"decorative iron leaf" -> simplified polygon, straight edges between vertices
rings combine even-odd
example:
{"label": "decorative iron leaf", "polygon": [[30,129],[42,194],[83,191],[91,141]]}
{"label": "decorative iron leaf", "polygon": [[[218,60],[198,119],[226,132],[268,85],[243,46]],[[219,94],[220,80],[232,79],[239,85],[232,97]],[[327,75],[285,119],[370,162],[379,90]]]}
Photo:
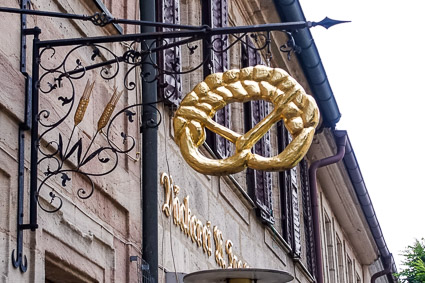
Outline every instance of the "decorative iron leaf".
{"label": "decorative iron leaf", "polygon": [[47,82],[47,83],[50,88],[51,89],[47,92],[49,92],[57,88],[58,87],[57,84],[53,84],[49,82]]}
{"label": "decorative iron leaf", "polygon": [[95,47],[97,48],[94,48],[93,53],[91,57],[91,60],[94,61],[96,57],[100,56],[100,52],[99,48]]}
{"label": "decorative iron leaf", "polygon": [[129,110],[125,110],[125,115],[127,116],[130,123],[134,122],[133,116],[137,114],[136,113]]}
{"label": "decorative iron leaf", "polygon": [[187,47],[189,50],[191,55],[195,53],[195,51],[198,47],[198,45],[191,46],[188,44],[187,43]]}
{"label": "decorative iron leaf", "polygon": [[50,166],[48,166],[46,171],[44,173],[45,176],[48,176],[52,174],[53,173],[50,169]]}
{"label": "decorative iron leaf", "polygon": [[49,195],[51,198],[50,204],[52,204],[54,200],[56,197],[56,196],[52,190],[49,194]]}
{"label": "decorative iron leaf", "polygon": [[62,106],[63,106],[70,103],[71,101],[72,103],[72,99],[68,99],[70,98],[60,96],[59,98],[58,96],[58,100],[62,101]]}
{"label": "decorative iron leaf", "polygon": [[75,70],[80,68],[82,65],[82,63],[80,59],[76,59],[76,65]]}
{"label": "decorative iron leaf", "polygon": [[62,173],[61,180],[62,178],[62,186],[65,187],[66,187],[66,182],[71,180],[71,178],[69,178],[69,177],[66,173]]}

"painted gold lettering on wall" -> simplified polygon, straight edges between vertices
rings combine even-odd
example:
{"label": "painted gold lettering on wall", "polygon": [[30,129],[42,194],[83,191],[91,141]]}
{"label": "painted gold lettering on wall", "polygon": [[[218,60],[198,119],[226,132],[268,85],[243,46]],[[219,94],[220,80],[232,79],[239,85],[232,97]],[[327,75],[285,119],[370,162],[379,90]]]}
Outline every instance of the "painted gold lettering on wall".
{"label": "painted gold lettering on wall", "polygon": [[[184,197],[182,202],[179,198],[180,187],[173,184],[173,179],[165,172],[161,174],[160,182],[164,189],[164,202],[162,206],[163,213],[168,217],[172,216],[174,224],[179,227],[182,232],[195,244],[209,257],[213,254],[212,247],[212,240],[214,240],[215,250],[215,260],[219,267],[224,268],[245,268],[249,267],[246,262],[244,264],[233,252],[233,242],[229,240],[224,243],[222,232],[216,225],[211,231],[212,224],[209,220],[204,223],[195,215],[192,212],[190,208],[190,201],[189,196]],[[227,255],[228,261],[227,265],[224,253]]]}
{"label": "painted gold lettering on wall", "polygon": [[221,230],[219,230],[217,226],[214,226],[214,230],[213,228],[214,233],[215,249],[215,259],[218,265],[222,268],[226,268],[226,263],[223,256],[223,239]]}

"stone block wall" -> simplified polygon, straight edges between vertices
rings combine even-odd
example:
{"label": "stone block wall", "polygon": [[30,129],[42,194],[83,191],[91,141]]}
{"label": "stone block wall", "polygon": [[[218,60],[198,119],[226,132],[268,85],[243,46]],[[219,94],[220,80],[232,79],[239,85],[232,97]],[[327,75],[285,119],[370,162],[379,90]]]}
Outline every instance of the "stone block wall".
{"label": "stone block wall", "polygon": [[[121,156],[116,170],[111,174],[101,177],[93,177],[94,191],[90,198],[84,200],[77,195],[80,187],[90,192],[91,182],[81,174],[69,173],[69,179],[64,187],[60,178],[50,178],[40,191],[39,200],[42,207],[49,209],[59,206],[58,197],[52,203],[49,193],[53,192],[62,199],[62,207],[57,213],[48,213],[38,208],[38,228],[35,232],[24,230],[24,253],[28,262],[28,270],[24,274],[12,266],[12,251],[16,249],[17,225],[18,125],[24,121],[25,103],[25,77],[20,71],[20,15],[2,13],[0,19],[1,32],[0,53],[0,160],[0,282],[137,282],[138,275],[136,263],[129,260],[130,256],[141,256],[140,169],[139,156],[135,153],[140,151],[138,127],[132,127],[123,119],[116,121],[111,130],[118,132],[111,140],[116,143],[122,142],[120,131],[126,131],[136,138],[136,150],[128,155]],[[81,138],[83,153],[96,133],[98,120],[116,87],[123,91],[124,72],[120,72],[113,80],[104,80],[98,70],[87,71],[82,79],[72,80],[77,104],[83,92],[87,80],[96,81],[89,105],[83,120],[76,128],[71,139],[71,146]],[[112,26],[102,28],[87,22],[47,17],[27,16],[29,29],[37,25],[41,29],[40,40],[79,38],[117,34],[119,30]],[[40,92],[40,110],[48,108],[50,115],[39,118],[46,123],[55,123],[69,111],[58,97],[72,97],[72,87],[69,79],[64,78],[61,86],[47,94]],[[65,13],[90,15],[96,12],[102,12],[95,1],[73,1],[55,0],[51,1],[32,1],[31,9]],[[61,135],[65,143],[72,134],[75,107],[70,115],[61,125],[42,137],[41,143],[46,153],[52,153],[56,145],[44,146]],[[106,1],[105,6],[115,17],[138,19],[138,1],[126,0],[122,1]],[[58,47],[54,52],[50,49],[44,50],[41,65],[51,68],[60,64],[72,47]],[[28,201],[30,161],[30,134],[28,130],[25,134],[25,192],[24,223],[28,222],[29,212]],[[77,59],[85,66],[92,64],[90,57],[93,47],[87,46],[78,49],[69,56],[66,67],[69,71],[78,66]],[[137,101],[136,91],[124,91],[116,109]],[[27,71],[31,76],[32,48],[32,36],[27,36]],[[107,164],[92,162],[86,170],[97,172],[108,170]],[[123,44],[107,44],[113,53],[121,54],[128,48]],[[96,149],[107,144],[103,134],[99,133],[91,148]],[[76,159],[75,155],[63,164],[67,169],[76,168]],[[123,33],[136,33],[138,26],[122,26]],[[112,54],[101,48],[99,62],[110,58]],[[2,1],[1,6],[18,8],[17,1]],[[48,75],[40,86],[43,91],[49,88],[47,82],[55,83]],[[39,183],[45,178],[41,171],[54,164],[40,164]],[[114,158],[112,154],[106,152],[103,158]],[[40,127],[40,133],[47,128]]]}

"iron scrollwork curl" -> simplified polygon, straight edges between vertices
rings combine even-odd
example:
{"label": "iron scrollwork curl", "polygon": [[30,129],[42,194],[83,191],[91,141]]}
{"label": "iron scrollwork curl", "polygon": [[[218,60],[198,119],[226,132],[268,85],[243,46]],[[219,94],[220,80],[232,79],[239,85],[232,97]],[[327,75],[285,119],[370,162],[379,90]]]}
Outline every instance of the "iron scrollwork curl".
{"label": "iron scrollwork curl", "polygon": [[288,60],[291,60],[291,57],[293,53],[299,54],[300,52],[301,54],[301,47],[296,44],[295,41],[294,36],[293,38],[292,32],[286,31],[282,31],[287,34],[288,39],[286,43],[284,45],[280,46],[279,50],[282,52],[287,53],[287,56]]}

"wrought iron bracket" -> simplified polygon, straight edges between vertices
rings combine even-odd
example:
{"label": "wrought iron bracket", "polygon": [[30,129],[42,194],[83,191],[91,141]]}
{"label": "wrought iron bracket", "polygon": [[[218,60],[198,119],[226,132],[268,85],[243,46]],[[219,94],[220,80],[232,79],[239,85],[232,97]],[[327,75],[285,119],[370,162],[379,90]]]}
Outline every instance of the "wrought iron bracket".
{"label": "wrought iron bracket", "polygon": [[[19,268],[22,273],[26,272],[28,265],[27,257],[24,255],[23,246],[23,231],[27,229],[35,230],[38,226],[37,224],[24,224],[24,188],[25,166],[25,131],[31,130],[32,116],[32,78],[27,71],[27,35],[33,35],[37,38],[41,31],[37,28],[29,29],[27,27],[27,14],[21,14],[21,38],[20,61],[20,71],[25,78],[25,105],[24,122],[19,125],[18,138],[18,176],[17,209],[17,227],[16,250],[12,250],[12,264],[15,268]],[[20,5],[22,9],[27,9],[30,4],[30,0],[22,0]]]}
{"label": "wrought iron bracket", "polygon": [[[52,189],[48,195],[51,204],[46,207],[40,203],[40,192],[51,178],[59,177],[64,188],[70,179],[69,174],[76,174],[84,178],[91,187],[87,189],[79,188],[77,194],[80,199],[88,199],[95,189],[92,177],[103,176],[112,172],[118,166],[118,157],[131,151],[135,146],[136,140],[125,132],[121,132],[122,143],[121,147],[112,141],[110,130],[113,123],[117,117],[123,117],[131,123],[136,112],[132,111],[135,107],[153,107],[157,115],[151,111],[143,111],[141,130],[158,126],[161,121],[160,112],[155,105],[168,99],[164,97],[155,102],[143,103],[126,106],[111,117],[112,112],[119,97],[116,90],[99,121],[97,130],[85,150],[81,138],[76,142],[71,141],[78,122],[76,122],[69,138],[65,140],[61,134],[53,141],[46,137],[69,117],[76,101],[74,82],[83,78],[89,70],[101,69],[100,76],[107,81],[114,79],[120,71],[120,63],[126,64],[129,68],[124,75],[123,87],[129,91],[136,89],[136,83],[129,78],[129,74],[137,71],[145,82],[155,83],[164,89],[167,85],[162,78],[166,76],[177,76],[189,73],[204,67],[204,72],[208,73],[213,53],[223,53],[239,43],[256,50],[265,50],[270,58],[271,32],[284,32],[290,40],[280,50],[290,53],[297,50],[290,31],[317,26],[329,27],[343,22],[326,19],[320,22],[309,22],[305,21],[233,27],[212,28],[206,25],[194,26],[124,19],[117,19],[103,13],[96,13],[91,16],[29,10],[30,0],[22,0],[20,9],[0,7],[0,12],[21,14],[21,64],[20,69],[25,78],[25,95],[26,99],[25,120],[19,127],[19,160],[17,224],[17,248],[12,253],[12,265],[23,272],[27,271],[27,259],[23,252],[23,230],[35,231],[38,227],[37,220],[37,207],[47,212],[56,212],[62,207],[62,200],[58,191]],[[146,33],[80,38],[42,40],[38,39],[41,31],[38,27],[27,28],[26,15],[44,16],[85,21],[89,21],[100,27],[110,24],[124,24],[156,27],[167,30]],[[185,72],[173,68],[169,69],[160,67],[154,58],[158,53],[168,49],[186,45],[192,55],[197,47],[187,45],[196,41],[203,41],[205,59],[197,66]],[[52,122],[46,122],[50,117],[49,109],[39,109],[39,93],[50,94],[53,99],[56,90],[62,88],[65,84],[69,94],[60,93],[57,98],[62,104],[64,116]],[[24,224],[24,188],[25,154],[24,149],[25,131],[30,131],[31,135],[29,203],[29,223]],[[53,67],[46,67],[43,60],[47,57],[52,61],[58,47],[70,48],[62,59]],[[26,72],[27,35],[33,35],[32,54],[32,77]],[[128,42],[128,49],[122,54],[115,54],[103,44]],[[101,173],[92,172],[84,166],[97,160],[102,165],[111,164],[111,168]],[[91,52],[85,60],[77,59],[70,68],[69,62],[75,51],[88,48]],[[95,139],[105,129],[106,145],[95,150],[91,148]],[[244,40],[248,34],[265,33],[255,46]],[[214,49],[214,41],[227,40],[232,37],[233,42],[221,50]],[[38,172],[43,162],[51,162],[56,165],[48,164],[44,170],[44,179],[38,183]],[[64,167],[72,155],[77,161],[75,166]],[[81,98],[76,111],[86,109],[80,106],[83,98]],[[90,65],[84,65],[83,62],[94,62]],[[259,36],[254,34],[256,42]],[[99,63],[94,61],[100,58]]]}

